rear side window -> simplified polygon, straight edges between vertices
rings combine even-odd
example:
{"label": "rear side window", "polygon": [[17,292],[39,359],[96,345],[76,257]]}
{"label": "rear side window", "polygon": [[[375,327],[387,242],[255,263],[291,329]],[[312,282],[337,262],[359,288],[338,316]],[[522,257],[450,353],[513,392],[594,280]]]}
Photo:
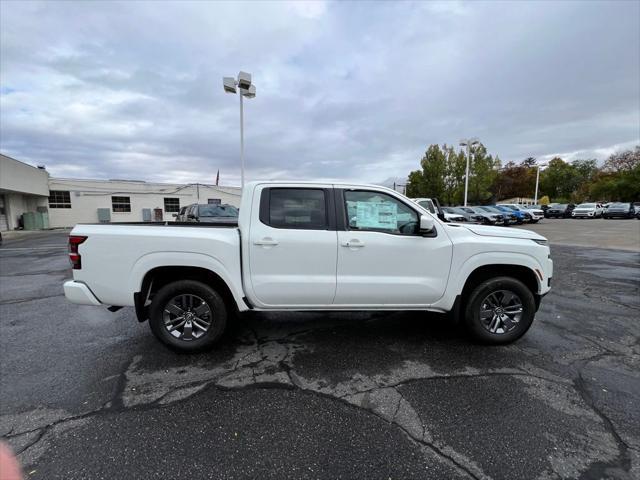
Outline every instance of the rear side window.
{"label": "rear side window", "polygon": [[305,229],[322,230],[328,228],[327,207],[327,202],[325,191],[321,189],[283,188],[271,188],[268,192],[268,209],[265,216],[261,214],[261,221],[275,228],[294,229]]}

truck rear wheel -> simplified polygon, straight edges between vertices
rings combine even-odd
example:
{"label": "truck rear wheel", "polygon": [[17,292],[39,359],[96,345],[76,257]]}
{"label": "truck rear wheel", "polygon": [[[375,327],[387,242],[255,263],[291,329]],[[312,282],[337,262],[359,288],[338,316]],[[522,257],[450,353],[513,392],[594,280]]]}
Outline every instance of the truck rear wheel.
{"label": "truck rear wheel", "polygon": [[464,314],[464,319],[468,332],[476,339],[484,343],[493,344],[505,344],[515,341],[525,334],[532,324],[536,310],[535,300],[531,291],[520,281],[514,278],[502,276],[489,279],[475,287],[465,305]]}
{"label": "truck rear wheel", "polygon": [[149,323],[152,332],[157,338],[170,347],[176,350],[188,352],[200,351],[211,347],[219,338],[225,330],[227,317],[227,312],[224,301],[218,293],[206,284],[192,280],[180,280],[166,285],[159,290],[153,298],[150,310]]}

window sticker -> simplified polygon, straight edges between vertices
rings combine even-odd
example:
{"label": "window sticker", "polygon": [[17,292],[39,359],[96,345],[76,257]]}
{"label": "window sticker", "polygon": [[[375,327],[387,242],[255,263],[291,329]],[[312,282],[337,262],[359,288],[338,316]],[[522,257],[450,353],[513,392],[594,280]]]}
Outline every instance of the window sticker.
{"label": "window sticker", "polygon": [[396,230],[398,223],[397,204],[389,202],[364,202],[358,201],[356,204],[356,227],[362,229],[366,228],[379,229]]}

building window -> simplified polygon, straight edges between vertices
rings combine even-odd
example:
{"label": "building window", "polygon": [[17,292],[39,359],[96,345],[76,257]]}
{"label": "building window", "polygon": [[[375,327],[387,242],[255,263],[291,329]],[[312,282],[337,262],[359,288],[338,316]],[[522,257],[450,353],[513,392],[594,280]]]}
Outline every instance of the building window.
{"label": "building window", "polygon": [[179,198],[164,198],[164,209],[166,213],[177,213],[180,211],[180,207]]}
{"label": "building window", "polygon": [[115,212],[131,212],[130,197],[118,196],[112,196],[112,210],[115,214]]}
{"label": "building window", "polygon": [[70,191],[50,191],[49,202],[49,208],[71,208]]}

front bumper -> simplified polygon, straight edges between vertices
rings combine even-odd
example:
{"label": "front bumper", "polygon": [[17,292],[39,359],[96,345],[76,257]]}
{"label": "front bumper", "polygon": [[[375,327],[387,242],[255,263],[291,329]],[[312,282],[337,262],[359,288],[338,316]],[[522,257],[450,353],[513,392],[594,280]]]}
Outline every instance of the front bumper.
{"label": "front bumper", "polygon": [[91,291],[86,284],[72,280],[71,280],[64,283],[64,289],[65,297],[72,303],[84,305],[92,305],[96,306],[101,304],[100,302]]}

